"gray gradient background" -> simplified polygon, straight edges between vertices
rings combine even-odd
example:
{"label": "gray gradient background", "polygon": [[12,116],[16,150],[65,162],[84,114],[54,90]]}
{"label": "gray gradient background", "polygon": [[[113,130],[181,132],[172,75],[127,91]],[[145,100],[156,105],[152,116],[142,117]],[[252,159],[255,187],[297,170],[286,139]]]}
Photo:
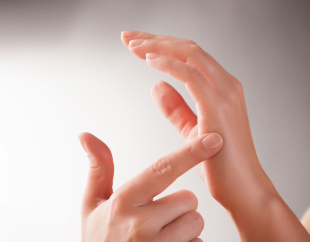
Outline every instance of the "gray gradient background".
{"label": "gray gradient background", "polygon": [[[85,155],[79,146],[76,135],[86,130],[96,135],[110,146],[115,160],[115,189],[158,158],[182,146],[183,142],[172,126],[164,119],[151,100],[150,89],[157,80],[166,80],[178,90],[194,110],[194,104],[182,83],[152,69],[142,60],[135,58],[120,42],[120,32],[124,30],[135,30],[190,39],[195,41],[243,84],[253,137],[261,164],[279,192],[298,218],[310,204],[309,184],[310,180],[310,110],[310,2],[305,0],[249,1],[242,0],[190,1],[93,1],[79,0],[25,1],[0,1],[0,88],[11,95],[12,100],[0,100],[1,115],[0,140],[11,153],[12,170],[10,178],[16,182],[10,184],[13,192],[27,191],[34,185],[35,199],[23,206],[22,197],[18,206],[21,210],[15,209],[16,200],[0,204],[0,224],[5,230],[7,241],[78,241],[80,236],[79,219],[79,200],[85,184],[87,166]],[[238,235],[229,217],[221,206],[210,196],[195,170],[191,170],[179,179],[160,196],[182,189],[192,190],[199,199],[199,211],[205,219],[205,228],[200,237],[205,241],[239,241]],[[35,182],[28,181],[29,177],[22,172],[30,158],[33,162]],[[23,117],[15,116],[14,122],[10,119],[12,110],[20,108],[25,103]],[[56,217],[43,219],[38,215],[46,210],[53,211]],[[37,104],[30,115],[27,108],[33,103]],[[21,134],[13,140],[9,140],[15,131]],[[21,99],[18,93],[27,90],[27,95]],[[52,143],[48,146],[42,146],[42,139]],[[17,158],[23,149],[23,160]],[[23,210],[31,211],[26,215]]]}

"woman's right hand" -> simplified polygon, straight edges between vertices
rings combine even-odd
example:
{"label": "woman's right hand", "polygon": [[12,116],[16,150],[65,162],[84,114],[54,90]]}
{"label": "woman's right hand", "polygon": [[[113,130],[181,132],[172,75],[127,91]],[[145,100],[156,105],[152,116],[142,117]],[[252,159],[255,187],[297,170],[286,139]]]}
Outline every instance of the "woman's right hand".
{"label": "woman's right hand", "polygon": [[113,193],[112,189],[114,169],[112,155],[108,147],[100,140],[94,136],[88,133],[82,133],[79,137],[83,147],[88,154],[90,162],[90,167],[87,187],[84,196],[82,208],[82,242],[126,241],[171,242],[198,242],[203,240],[197,238],[203,229],[204,223],[200,214],[196,211],[198,204],[197,198],[192,192],[185,190],[179,191],[157,200],[153,202],[154,197],[163,191],[180,176],[188,170],[196,165],[200,162],[216,154],[222,148],[222,138],[217,134],[209,134],[201,136],[197,138],[180,149],[160,159],[125,184]]}

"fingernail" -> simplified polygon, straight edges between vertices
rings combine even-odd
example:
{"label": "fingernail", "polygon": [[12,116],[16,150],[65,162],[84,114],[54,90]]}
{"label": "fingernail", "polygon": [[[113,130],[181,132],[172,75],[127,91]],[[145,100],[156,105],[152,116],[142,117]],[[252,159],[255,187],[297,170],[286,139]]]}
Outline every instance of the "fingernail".
{"label": "fingernail", "polygon": [[135,47],[141,45],[142,45],[142,43],[146,40],[142,39],[136,39],[138,40],[133,40],[129,41],[129,47]]}
{"label": "fingernail", "polygon": [[213,133],[207,136],[207,137],[203,139],[202,143],[203,145],[206,150],[213,149],[221,145],[223,141],[222,142],[222,138],[219,134],[215,133]]}
{"label": "fingernail", "polygon": [[147,59],[155,59],[159,57],[160,55],[152,53],[147,53],[146,56]]}
{"label": "fingernail", "polygon": [[121,33],[124,38],[132,38],[137,36],[140,32],[136,31],[125,31],[121,32]]}
{"label": "fingernail", "polygon": [[78,137],[81,144],[81,145],[85,151],[87,154],[88,152],[88,151],[84,142],[80,137]]}

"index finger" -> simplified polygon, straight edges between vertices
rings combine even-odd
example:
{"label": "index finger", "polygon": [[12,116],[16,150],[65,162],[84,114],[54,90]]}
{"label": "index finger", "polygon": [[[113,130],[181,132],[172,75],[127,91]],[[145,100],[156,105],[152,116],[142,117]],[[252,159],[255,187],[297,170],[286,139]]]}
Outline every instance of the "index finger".
{"label": "index finger", "polygon": [[154,197],[162,192],[180,176],[187,171],[199,163],[213,156],[221,149],[223,141],[220,135],[215,133],[199,136],[198,138],[188,143],[183,147],[158,160],[125,184],[117,191],[118,195],[124,198],[127,204],[133,204],[137,206],[150,202]]}

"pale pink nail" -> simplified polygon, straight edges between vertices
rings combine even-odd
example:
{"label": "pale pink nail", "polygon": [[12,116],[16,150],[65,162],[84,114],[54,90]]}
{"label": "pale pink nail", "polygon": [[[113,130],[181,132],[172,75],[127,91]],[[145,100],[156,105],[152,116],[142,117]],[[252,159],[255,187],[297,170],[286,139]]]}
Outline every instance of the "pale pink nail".
{"label": "pale pink nail", "polygon": [[136,47],[140,45],[142,45],[145,40],[143,39],[138,39],[136,40],[131,40],[129,43],[129,47]]}
{"label": "pale pink nail", "polygon": [[221,145],[222,143],[222,139],[220,135],[216,133],[213,133],[207,136],[207,137],[203,139],[202,143],[205,149],[208,150],[213,149]]}

